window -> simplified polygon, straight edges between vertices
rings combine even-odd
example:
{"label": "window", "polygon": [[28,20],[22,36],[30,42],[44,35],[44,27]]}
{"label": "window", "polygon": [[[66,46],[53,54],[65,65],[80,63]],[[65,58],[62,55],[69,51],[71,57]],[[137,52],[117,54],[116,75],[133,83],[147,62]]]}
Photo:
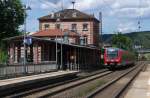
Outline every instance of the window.
{"label": "window", "polygon": [[84,23],[86,24],[83,24],[83,31],[88,31],[88,24]]}
{"label": "window", "polygon": [[49,24],[45,24],[44,26],[45,30],[48,29],[49,29]]}
{"label": "window", "polygon": [[54,13],[51,13],[51,18],[54,18]]}
{"label": "window", "polygon": [[60,13],[57,13],[56,16],[59,17],[60,17]]}
{"label": "window", "polygon": [[72,17],[77,17],[77,13],[75,11],[72,15]]}
{"label": "window", "polygon": [[56,22],[60,22],[60,18],[58,18],[57,17]]}
{"label": "window", "polygon": [[55,40],[55,38],[51,38],[51,40]]}
{"label": "window", "polygon": [[60,29],[60,24],[56,24],[56,28],[55,26],[56,29]]}
{"label": "window", "polygon": [[71,30],[74,31],[78,30],[77,29],[77,24],[72,24]]}
{"label": "window", "polygon": [[87,41],[88,41],[87,37],[85,37],[81,36],[80,39],[80,44],[83,45],[87,45]]}
{"label": "window", "polygon": [[110,49],[108,49],[107,52],[107,56],[110,58],[116,58],[118,55],[118,50]]}
{"label": "window", "polygon": [[84,37],[83,43],[85,44],[83,45],[87,45],[87,37]]}

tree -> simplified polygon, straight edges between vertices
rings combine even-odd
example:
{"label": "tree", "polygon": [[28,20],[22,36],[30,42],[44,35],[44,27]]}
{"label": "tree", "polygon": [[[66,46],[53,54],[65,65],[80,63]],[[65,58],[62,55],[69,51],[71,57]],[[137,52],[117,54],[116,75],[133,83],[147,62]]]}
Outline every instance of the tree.
{"label": "tree", "polygon": [[112,45],[123,49],[130,50],[132,49],[132,40],[128,37],[124,35],[120,32],[119,32],[113,36],[112,39]]}
{"label": "tree", "polygon": [[5,48],[6,45],[3,42],[2,44],[2,39],[10,37],[19,35],[21,34],[19,30],[19,26],[23,24],[24,22],[25,16],[25,12],[22,5],[20,0],[0,0],[0,63],[6,62],[7,60],[7,52]]}
{"label": "tree", "polygon": [[24,12],[23,7],[20,0],[0,0],[0,41],[1,43],[2,39],[9,37],[15,36],[19,35],[19,29],[18,31],[20,24],[21,26],[24,22],[25,10]]}

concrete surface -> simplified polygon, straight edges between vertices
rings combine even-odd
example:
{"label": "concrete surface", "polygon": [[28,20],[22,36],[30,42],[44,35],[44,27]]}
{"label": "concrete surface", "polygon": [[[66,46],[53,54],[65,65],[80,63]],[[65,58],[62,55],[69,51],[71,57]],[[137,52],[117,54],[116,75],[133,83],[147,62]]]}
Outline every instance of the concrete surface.
{"label": "concrete surface", "polygon": [[129,90],[125,96],[124,98],[150,98],[150,64],[148,64],[147,69],[143,72],[140,73],[134,82],[133,85],[132,84]]}
{"label": "concrete surface", "polygon": [[51,78],[59,76],[64,76],[70,74],[74,74],[78,72],[76,71],[56,71],[58,72],[53,72],[49,73],[41,74],[29,76],[20,77],[18,78],[14,78],[2,80],[0,80],[0,88],[4,86],[15,84],[28,82],[31,81],[35,81],[41,79],[47,78]]}

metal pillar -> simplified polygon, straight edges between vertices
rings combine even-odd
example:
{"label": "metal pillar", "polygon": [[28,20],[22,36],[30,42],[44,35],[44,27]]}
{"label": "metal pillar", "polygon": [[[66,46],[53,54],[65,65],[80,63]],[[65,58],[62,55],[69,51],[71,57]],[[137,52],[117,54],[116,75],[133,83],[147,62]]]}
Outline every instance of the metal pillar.
{"label": "metal pillar", "polygon": [[76,63],[77,59],[76,61],[77,56],[76,47],[75,50],[75,71],[77,68],[77,61]]}
{"label": "metal pillar", "polygon": [[101,47],[100,45],[101,49],[103,47],[103,43],[102,32],[103,32],[102,29],[102,12],[99,12],[99,19],[101,24],[100,25],[100,37]]}
{"label": "metal pillar", "polygon": [[78,70],[80,70],[80,48],[78,48]]}
{"label": "metal pillar", "polygon": [[57,35],[56,38],[56,66],[58,71],[58,66],[57,61],[58,63],[57,58],[58,60],[57,50],[58,52],[57,47]]}
{"label": "metal pillar", "polygon": [[[23,63],[24,67],[24,73],[26,73],[26,45],[25,41],[26,35],[26,20],[27,22],[26,17],[26,12],[24,15],[25,19],[24,24],[24,65]],[[26,10],[30,10],[32,9],[28,6],[27,8],[26,4],[23,9],[23,10],[28,11]]]}
{"label": "metal pillar", "polygon": [[63,54],[62,44],[62,40],[61,42],[61,67],[60,67],[62,70],[63,66],[63,56],[62,58]]}

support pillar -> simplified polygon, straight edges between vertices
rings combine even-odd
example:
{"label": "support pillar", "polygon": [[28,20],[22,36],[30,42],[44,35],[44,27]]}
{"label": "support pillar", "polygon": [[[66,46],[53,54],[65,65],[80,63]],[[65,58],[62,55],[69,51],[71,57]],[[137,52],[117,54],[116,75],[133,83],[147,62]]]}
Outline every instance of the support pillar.
{"label": "support pillar", "polygon": [[75,52],[74,55],[75,55],[74,59],[75,65],[74,63],[75,69],[76,71],[77,69],[77,51],[76,53],[77,48],[75,48]]}
{"label": "support pillar", "polygon": [[34,43],[33,46],[33,63],[37,64],[38,62],[38,47],[37,43]]}
{"label": "support pillar", "polygon": [[9,55],[9,63],[12,64],[14,63],[14,43],[12,43],[10,44]]}

